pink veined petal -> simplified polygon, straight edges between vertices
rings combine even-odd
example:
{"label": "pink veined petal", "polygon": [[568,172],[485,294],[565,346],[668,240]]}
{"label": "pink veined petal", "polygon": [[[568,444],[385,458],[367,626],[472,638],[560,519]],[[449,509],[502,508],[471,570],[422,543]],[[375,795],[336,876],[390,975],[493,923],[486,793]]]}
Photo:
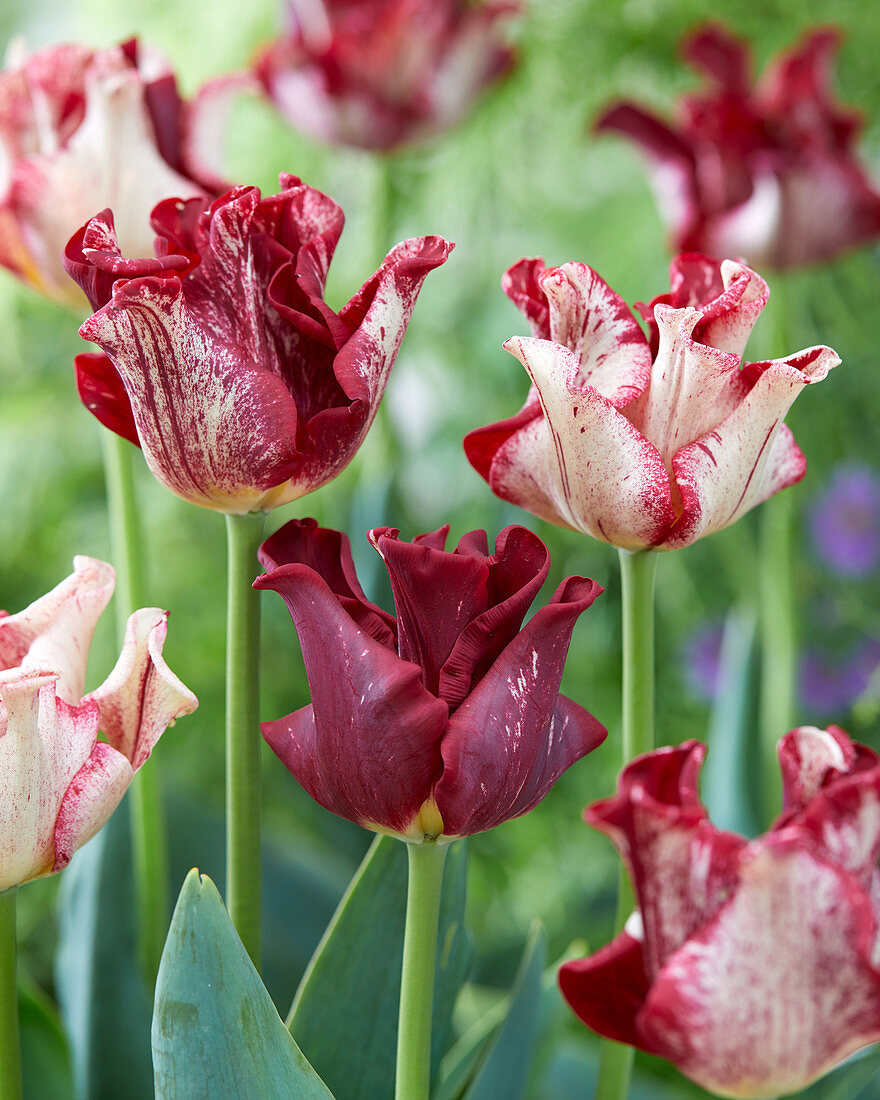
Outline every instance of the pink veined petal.
{"label": "pink veined petal", "polygon": [[51,870],[58,873],[67,866],[76,851],[96,834],[107,822],[121,801],[131,782],[134,773],[127,758],[107,743],[97,742],[90,756],[73,778],[61,803],[54,833],[54,859]]}
{"label": "pink veined petal", "polygon": [[89,647],[97,621],[112,596],[116,573],[108,563],[79,555],[74,557],[74,572],[49,592],[20,612],[0,618],[0,669],[13,669],[51,671],[58,677],[58,695],[70,704],[78,704],[83,694]]}
{"label": "pink veined petal", "polygon": [[74,358],[75,378],[78,394],[83,404],[105,428],[121,436],[140,449],[140,442],[130,402],[121,378],[109,357],[102,353],[81,353]]}
{"label": "pink veined petal", "polygon": [[576,1015],[594,1031],[603,1036],[642,1049],[649,1049],[636,1024],[636,1019],[650,988],[645,969],[640,929],[636,911],[627,923],[626,928],[608,945],[589,957],[564,963],[559,970],[559,985],[563,996]]}
{"label": "pink veined petal", "polygon": [[155,608],[145,608],[134,612],[128,619],[122,650],[116,665],[104,683],[87,697],[98,705],[100,728],[113,748],[123,755],[135,773],[144,764],[162,733],[179,717],[194,711],[198,704],[195,696],[168,667],[161,655],[167,631],[167,613]]}
{"label": "pink veined petal", "polygon": [[705,747],[696,741],[675,748],[656,752],[630,763],[621,776],[618,795],[589,807],[585,819],[612,838],[630,872],[644,926],[644,966],[652,980],[670,956],[720,907],[738,881],[740,855],[748,843],[741,837],[718,829],[709,822],[697,796],[696,782]]}
{"label": "pink veined petal", "polygon": [[509,268],[502,278],[502,290],[524,315],[529,322],[534,338],[551,339],[550,318],[550,306],[542,285],[542,278],[547,269],[543,258],[524,258]]}
{"label": "pink veined petal", "polygon": [[723,292],[713,299],[700,305],[702,318],[695,332],[696,338],[703,343],[728,353],[743,356],[748,338],[769,298],[769,289],[764,279],[743,264],[730,260],[725,260],[719,265],[723,284]]}
{"label": "pink veined petal", "polygon": [[572,352],[552,342],[513,337],[504,346],[524,364],[538,392],[544,415],[514,434],[495,454],[488,481],[496,494],[543,518],[627,549],[642,549],[660,542],[674,515],[668,475],[656,448],[606,399],[590,386],[577,383],[579,364]]}
{"label": "pink veined petal", "polygon": [[574,624],[602,590],[590,579],[571,577],[562,583],[547,606],[539,610],[513,639],[451,717],[442,743],[443,771],[433,793],[448,836],[471,835],[527,812],[540,802],[564,770],[603,741],[608,731],[584,708],[557,694]]}
{"label": "pink veined petal", "polygon": [[492,465],[498,452],[516,433],[541,419],[543,415],[540,400],[534,387],[532,386],[524,406],[517,414],[504,420],[472,431],[465,436],[463,444],[467,459],[475,469],[486,481],[490,481]]}
{"label": "pink veined petal", "polygon": [[[783,780],[783,794],[784,818],[788,819],[791,811],[797,812],[804,808],[820,791],[825,784],[849,773],[857,759],[857,748],[841,727],[831,726],[824,730],[809,726],[802,726],[788,733],[780,741],[777,749]],[[876,754],[870,753],[877,762]],[[866,746],[857,746],[863,751]]]}
{"label": "pink veined petal", "polygon": [[880,1038],[880,974],[868,961],[878,922],[867,895],[852,876],[818,858],[796,837],[775,834],[756,842],[742,864],[740,886],[709,923],[670,958],[654,982],[637,1024],[649,1043],[696,1082],[711,1091],[733,1097],[775,1097],[801,1089],[858,1048]]}
{"label": "pink veined petal", "polygon": [[314,519],[290,520],[266,540],[258,550],[259,561],[268,572],[287,564],[300,564],[309,567],[321,576],[347,612],[361,628],[383,645],[396,651],[397,621],[383,609],[367,599],[356,575],[349,539],[343,532],[319,527]]}
{"label": "pink veined petal", "polygon": [[579,375],[569,384],[590,385],[619,409],[624,408],[645,391],[651,378],[652,355],[644,333],[624,300],[592,269],[581,263],[569,263],[549,270],[541,278],[541,285],[549,303],[551,340],[571,350],[580,361]]}
{"label": "pink veined petal", "polygon": [[805,461],[790,432],[781,422],[803,386],[821,380],[841,361],[830,348],[816,347],[800,352],[788,359],[749,365],[740,373],[744,396],[737,407],[709,433],[681,448],[672,459],[673,477],[680,492],[684,511],[665,542],[667,549],[687,545],[702,536],[730,525],[748,510],[803,477]]}
{"label": "pink veined petal", "polygon": [[326,808],[360,824],[406,833],[429,795],[441,765],[439,743],[446,726],[448,707],[422,687],[419,667],[400,658],[359,628],[316,572],[301,565],[288,565],[256,579],[254,587],[277,591],[286,600],[299,636],[313,703],[313,714],[306,710],[262,726],[265,738],[307,791]]}
{"label": "pink veined petal", "polygon": [[282,381],[259,363],[244,359],[241,348],[216,339],[191,316],[181,284],[176,280],[143,279],[117,287],[112,302],[86,321],[79,332],[100,345],[110,356],[122,378],[131,402],[139,437],[147,462],[157,479],[186,500],[226,512],[243,513],[264,507],[274,491],[286,482],[296,468],[296,408]]}
{"label": "pink veined petal", "polygon": [[52,871],[54,858],[53,838],[56,819],[64,794],[75,774],[88,758],[97,741],[97,709],[94,705],[70,706],[56,696],[56,677],[53,673],[12,669],[0,674],[0,849],[0,889],[5,889]]}

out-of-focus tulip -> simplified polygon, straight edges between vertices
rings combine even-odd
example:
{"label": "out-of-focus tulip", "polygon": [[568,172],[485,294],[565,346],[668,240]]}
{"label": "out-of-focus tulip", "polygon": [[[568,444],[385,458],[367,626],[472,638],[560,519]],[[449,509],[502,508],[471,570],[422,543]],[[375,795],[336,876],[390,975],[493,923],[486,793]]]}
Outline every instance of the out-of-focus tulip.
{"label": "out-of-focus tulip", "polygon": [[512,337],[504,346],[521,361],[534,383],[524,407],[514,418],[471,432],[464,441],[467,457],[497,495],[543,518],[628,550],[678,548],[731,524],[755,505],[802,478],[807,462],[782,419],[804,386],[822,379],[840,360],[829,347],[813,347],[771,362],[743,363],[746,340],[768,298],[768,286],[754,271],[729,259],[720,264],[696,253],[676,257],[671,266],[671,291],[640,307],[650,332],[647,338],[626,304],[592,269],[578,262],[547,270],[542,260],[524,260],[509,270],[502,285],[532,325],[533,338]]}
{"label": "out-of-focus tulip", "polygon": [[854,147],[860,125],[858,113],[836,105],[830,90],[830,70],[840,37],[834,29],[814,30],[797,48],[781,56],[753,88],[747,47],[721,27],[709,26],[685,40],[684,57],[712,82],[707,90],[683,97],[671,126],[634,103],[620,103],[601,116],[597,129],[620,131],[638,142],[653,164],[652,180],[664,217],[672,229],[675,250],[697,250],[716,256],[740,256],[755,266],[783,268],[828,260],[840,251],[880,237],[880,197],[857,160]]}
{"label": "out-of-focus tulip", "polygon": [[507,0],[295,0],[289,6],[290,26],[286,35],[261,53],[256,65],[257,75],[266,92],[292,126],[320,140],[376,150],[386,150],[422,139],[455,123],[485,86],[502,75],[512,66],[514,54],[502,37],[502,20],[519,10],[519,4]]}
{"label": "out-of-focus tulip", "polygon": [[83,697],[88,650],[96,623],[112,594],[115,577],[111,566],[89,557],[76,557],[73,574],[22,612],[0,617],[0,890],[64,869],[76,851],[106,823],[164,730],[178,717],[193,711],[198,701],[165,664],[161,654],[167,630],[167,614],[153,607],[136,611],[129,619],[123,648],[115,668],[100,687]]}
{"label": "out-of-focus tulip", "polygon": [[217,113],[223,109],[217,95],[202,104],[184,104],[178,94],[173,74],[164,57],[132,40],[110,49],[96,50],[73,44],[53,46],[13,61],[0,75],[0,263],[44,294],[80,310],[85,303],[64,272],[61,254],[70,235],[103,205],[113,207],[120,241],[129,254],[142,255],[153,251],[148,215],[156,203],[170,195],[189,197],[226,190],[220,179]]}
{"label": "out-of-focus tulip", "polygon": [[788,734],[779,745],[786,807],[769,832],[753,841],[713,827],[698,799],[698,773],[706,748],[695,741],[637,758],[622,772],[617,796],[589,807],[585,818],[611,838],[629,868],[639,905],[622,934],[592,957],[564,964],[559,975],[562,992],[577,1015],[598,1033],[665,1057],[704,1088],[726,1097],[773,1097],[799,1090],[857,1049],[880,1038],[880,970],[878,966],[880,815],[880,763],[874,751],[851,742],[841,729],[803,727]]}
{"label": "out-of-focus tulip", "polygon": [[264,543],[260,557],[270,572],[255,581],[256,588],[277,590],[287,603],[299,635],[313,703],[281,720],[263,723],[263,736],[305,790],[324,807],[365,827],[416,842],[470,835],[532,810],[566,768],[601,743],[607,732],[586,710],[557,693],[574,623],[602,590],[593,581],[575,576],[564,580],[548,603],[522,627],[522,620],[548,574],[549,556],[543,543],[525,528],[511,527],[501,533],[490,556],[485,531],[469,532],[452,553],[444,550],[448,527],[405,543],[388,527],[369,532],[388,569],[398,614],[397,619],[367,601],[357,581],[347,537],[309,521],[289,523]]}
{"label": "out-of-focus tulip", "polygon": [[376,272],[338,314],[323,301],[327,270],[343,226],[343,212],[331,198],[285,174],[280,194],[262,198],[257,187],[237,187],[210,205],[204,199],[165,200],[154,209],[151,224],[158,237],[155,258],[129,260],[122,257],[109,210],[96,217],[70,240],[65,255],[66,268],[95,303],[107,302],[82,325],[81,336],[98,344],[111,359],[115,374],[102,356],[79,356],[76,366],[82,399],[104,425],[140,444],[154,476],[174,493],[197,504],[228,513],[266,510],[300,497],[334,478],[354,456],[373,420],[425,276],[447,259],[452,246],[440,237],[415,238],[396,245]]}

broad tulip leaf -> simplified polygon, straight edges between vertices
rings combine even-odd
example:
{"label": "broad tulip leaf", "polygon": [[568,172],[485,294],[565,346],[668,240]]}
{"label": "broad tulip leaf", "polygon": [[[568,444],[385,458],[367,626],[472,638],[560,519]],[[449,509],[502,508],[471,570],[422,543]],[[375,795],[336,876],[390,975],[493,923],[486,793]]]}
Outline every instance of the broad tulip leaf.
{"label": "broad tulip leaf", "polygon": [[824,1078],[805,1090],[800,1095],[803,1100],[875,1100],[880,1084],[880,1045],[874,1045],[858,1052]]}
{"label": "broad tulip leaf", "polygon": [[751,772],[760,750],[755,737],[758,729],[754,659],[756,621],[753,611],[734,610],[727,616],[722,642],[717,693],[712,711],[708,739],[709,749],[702,772],[701,791],[712,821],[720,828],[753,837],[759,830],[756,810],[751,800],[755,785]]}
{"label": "broad tulip leaf", "polygon": [[24,1096],[35,1098],[50,1098],[54,1100],[74,1100],[73,1073],[70,1052],[60,1019],[48,998],[35,986],[19,976],[18,996]]}
{"label": "broad tulip leaf", "polygon": [[[292,1035],[339,1100],[389,1100],[393,1097],[407,879],[407,858],[404,843],[382,836],[375,841],[350,886],[309,967],[295,999],[288,1021]],[[435,1073],[448,1042],[453,1004],[470,964],[470,948],[464,925],[467,866],[466,844],[460,841],[452,846],[446,859],[439,926],[432,1045],[432,1068]]]}
{"label": "broad tulip leaf", "polygon": [[149,995],[136,964],[136,929],[130,833],[129,802],[126,798],[100,833],[80,851],[62,877],[59,898],[59,942],[56,960],[56,982],[60,1006],[70,1043],[74,1070],[75,1092],[78,1100],[153,1100],[153,1076],[149,1050],[151,1008]]}
{"label": "broad tulip leaf", "polygon": [[283,1100],[333,1100],[331,1095],[292,1039],[238,937],[213,882],[193,868],[184,882],[171,924],[158,974],[152,1036],[156,1100],[240,1100],[244,1098]]}

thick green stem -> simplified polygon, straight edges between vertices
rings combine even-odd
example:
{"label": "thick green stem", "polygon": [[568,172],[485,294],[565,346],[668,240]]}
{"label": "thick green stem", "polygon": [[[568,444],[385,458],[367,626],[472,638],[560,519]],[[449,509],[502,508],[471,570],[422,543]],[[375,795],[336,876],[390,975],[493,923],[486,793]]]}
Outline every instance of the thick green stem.
{"label": "thick green stem", "polygon": [[395,1099],[400,1100],[428,1100],[430,1088],[431,1036],[437,941],[443,869],[447,847],[432,841],[421,844],[408,844],[409,874],[398,1033]]}
{"label": "thick green stem", "polygon": [[760,707],[761,727],[761,823],[765,827],[779,812],[782,788],[776,750],[777,743],[792,726],[795,719],[797,654],[795,597],[793,576],[795,507],[792,492],[786,492],[763,505],[760,516],[761,528],[760,557],[761,659]]}
{"label": "thick green stem", "polygon": [[16,974],[17,945],[16,938],[16,905],[17,887],[0,892],[0,1100],[19,1100],[22,1096],[22,1076]]}
{"label": "thick green stem", "polygon": [[260,774],[259,683],[260,594],[251,587],[258,570],[256,553],[263,536],[265,512],[227,516],[228,579],[226,685],[226,776],[227,836],[226,889],[228,913],[255,966],[260,966],[261,877],[260,824],[261,779]]}
{"label": "thick green stem", "polygon": [[[623,644],[622,737],[622,762],[624,766],[636,756],[654,749],[654,589],[657,555],[651,552],[631,553],[621,550],[619,556],[621,568]],[[634,1052],[631,1047],[608,1040],[603,1040],[595,1100],[623,1100],[627,1095]],[[626,872],[620,871],[616,927],[618,932],[623,926],[633,906],[632,890]]]}
{"label": "thick green stem", "polygon": [[[152,758],[134,779],[129,798],[131,818],[139,960],[143,974],[151,987],[155,981],[167,930],[169,909],[167,844],[157,762]],[[111,431],[102,431],[102,443],[111,538],[111,553],[117,576],[115,604],[118,645],[123,645],[128,618],[134,610],[144,605],[146,588],[141,524],[134,483],[134,446]]]}

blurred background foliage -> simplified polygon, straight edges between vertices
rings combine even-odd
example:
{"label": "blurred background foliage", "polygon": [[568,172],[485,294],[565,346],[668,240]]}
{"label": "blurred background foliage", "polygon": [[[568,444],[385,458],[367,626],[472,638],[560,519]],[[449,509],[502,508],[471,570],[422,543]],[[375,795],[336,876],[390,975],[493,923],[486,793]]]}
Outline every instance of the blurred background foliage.
{"label": "blurred background foliage", "polygon": [[[268,104],[248,99],[236,106],[227,155],[230,177],[275,192],[279,170],[294,172],[342,202],[348,221],[332,268],[328,297],[337,307],[357,289],[395,240],[435,232],[458,242],[450,262],[427,280],[389,386],[383,413],[361,452],[337,482],[270,515],[270,529],[303,514],[349,532],[368,592],[386,602],[378,560],[363,538],[368,526],[396,525],[407,538],[448,521],[454,538],[477,526],[495,533],[511,521],[536,528],[554,556],[547,593],[569,572],[595,576],[608,591],[576,628],[562,690],[595,713],[612,731],[606,745],[571,769],[536,812],[472,840],[469,914],[475,945],[474,988],[459,1009],[462,1028],[512,976],[531,920],[546,922],[553,959],[578,937],[596,949],[610,938],[617,869],[609,844],[580,822],[582,806],[611,792],[618,765],[620,672],[619,583],[614,551],[571,532],[551,528],[496,500],[465,460],[460,441],[467,429],[513,414],[526,396],[526,375],[500,344],[527,326],[498,288],[502,272],[523,255],[590,262],[627,301],[647,300],[667,287],[668,247],[638,154],[623,140],[591,137],[590,125],[601,106],[624,95],[665,111],[697,78],[679,62],[678,42],[708,11],[698,0],[534,0],[511,29],[521,51],[518,70],[481,100],[461,126],[419,148],[386,157],[322,147],[290,131]],[[795,492],[800,513],[797,577],[804,656],[812,662],[799,707],[802,723],[840,722],[857,739],[877,744],[880,577],[836,574],[816,548],[808,519],[843,462],[880,475],[875,319],[880,301],[880,264],[875,247],[770,283],[775,297],[753,336],[749,358],[775,357],[820,341],[835,346],[845,363],[820,389],[804,394],[788,419],[811,467]],[[24,290],[0,270],[0,605],[17,611],[68,573],[73,552],[109,556],[97,425],[76,398],[70,361],[81,347],[76,319]],[[157,751],[167,798],[175,808],[176,891],[191,864],[223,879],[217,828],[223,806],[223,684],[225,544],[221,517],[172,498],[141,467],[139,485],[150,570],[150,600],[171,612],[166,658],[200,699],[199,711],[166,734]],[[129,5],[100,0],[6,0],[0,10],[0,37],[23,36],[30,48],[71,38],[102,47],[136,33],[172,58],[183,94],[192,94],[204,79],[244,67],[282,23],[278,0],[147,0]],[[755,524],[752,518],[661,562],[658,574],[658,736],[664,744],[707,735],[717,639],[727,611],[755,599]],[[880,8],[860,0],[764,0],[760,5],[720,0],[711,15],[752,42],[757,68],[815,23],[834,23],[846,32],[836,75],[839,98],[865,112],[862,156],[880,177]],[[289,856],[312,868],[323,913],[349,876],[370,838],[314,805],[267,749],[264,764],[266,832],[279,869]],[[296,636],[280,599],[265,597],[262,715],[273,719],[308,702]],[[551,1014],[531,1096],[583,1097],[597,1046],[561,1008]],[[55,880],[22,890],[23,971],[51,996]],[[641,1058],[633,1095],[703,1095],[669,1068]],[[282,918],[269,935],[319,936],[321,926],[281,894]],[[295,951],[266,980],[284,1015],[302,962]],[[97,684],[114,661],[111,615],[100,626],[89,677]],[[821,676],[848,691],[809,692]]]}

